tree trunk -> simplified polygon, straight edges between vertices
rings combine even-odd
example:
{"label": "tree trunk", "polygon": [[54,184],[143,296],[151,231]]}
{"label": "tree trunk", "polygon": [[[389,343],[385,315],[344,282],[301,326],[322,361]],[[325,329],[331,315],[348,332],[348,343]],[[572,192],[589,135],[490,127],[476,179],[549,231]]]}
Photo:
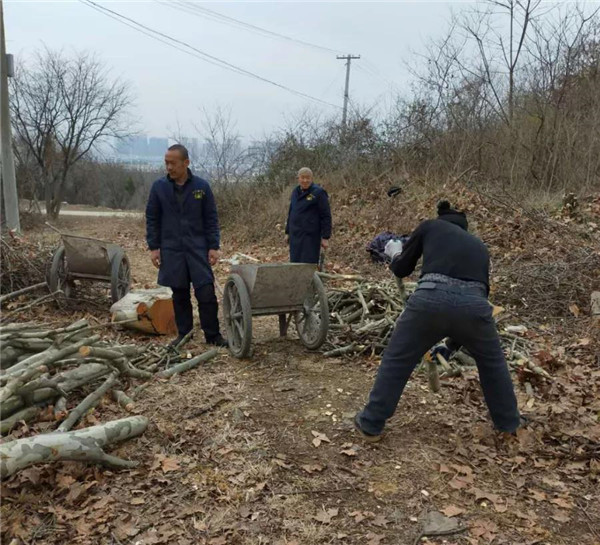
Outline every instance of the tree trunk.
{"label": "tree trunk", "polygon": [[71,432],[61,433],[49,433],[13,441],[0,445],[0,476],[4,479],[29,466],[39,463],[45,463],[58,460],[69,460],[98,463],[115,468],[129,468],[134,467],[139,463],[125,460],[106,454],[102,449],[107,445],[141,435],[145,430],[148,424],[148,418],[141,416],[134,416]]}

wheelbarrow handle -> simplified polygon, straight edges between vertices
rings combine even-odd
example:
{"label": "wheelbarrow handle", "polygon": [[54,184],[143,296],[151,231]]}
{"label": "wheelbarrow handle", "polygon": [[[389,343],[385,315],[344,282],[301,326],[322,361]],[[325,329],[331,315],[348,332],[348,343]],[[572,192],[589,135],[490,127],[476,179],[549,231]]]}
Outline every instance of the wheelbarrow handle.
{"label": "wheelbarrow handle", "polygon": [[320,272],[325,272],[324,268],[325,264],[326,255],[326,251],[322,249],[320,253],[318,265],[317,270]]}
{"label": "wheelbarrow handle", "polygon": [[52,229],[52,230],[56,232],[60,235],[62,236],[63,233],[57,228],[52,225],[48,222],[45,222],[45,225]]}

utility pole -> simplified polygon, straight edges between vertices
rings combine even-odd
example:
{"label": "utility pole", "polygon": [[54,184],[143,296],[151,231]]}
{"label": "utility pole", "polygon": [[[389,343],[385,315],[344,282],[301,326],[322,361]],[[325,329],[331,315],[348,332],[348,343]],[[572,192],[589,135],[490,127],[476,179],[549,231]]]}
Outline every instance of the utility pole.
{"label": "utility pole", "polygon": [[349,97],[349,84],[350,72],[351,60],[356,59],[360,59],[360,55],[356,56],[348,54],[350,55],[338,56],[337,57],[338,60],[346,60],[346,76],[344,97],[343,112],[342,122],[342,126],[345,130],[347,119],[347,112]]}
{"label": "utility pole", "polygon": [[5,37],[2,0],[0,0],[0,136],[1,162],[0,166],[2,191],[6,223],[8,229],[20,232],[19,204],[17,192],[12,143],[8,89],[8,77],[12,75],[12,65],[9,72],[8,58],[6,54]]}

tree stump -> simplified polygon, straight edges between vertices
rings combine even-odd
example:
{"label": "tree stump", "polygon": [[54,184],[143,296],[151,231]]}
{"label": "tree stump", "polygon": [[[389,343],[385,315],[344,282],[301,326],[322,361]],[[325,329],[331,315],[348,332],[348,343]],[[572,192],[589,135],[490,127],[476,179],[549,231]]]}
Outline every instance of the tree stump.
{"label": "tree stump", "polygon": [[113,305],[110,310],[113,322],[126,322],[122,326],[149,334],[167,335],[177,333],[171,290],[165,287],[151,289],[140,289],[131,291],[124,297]]}

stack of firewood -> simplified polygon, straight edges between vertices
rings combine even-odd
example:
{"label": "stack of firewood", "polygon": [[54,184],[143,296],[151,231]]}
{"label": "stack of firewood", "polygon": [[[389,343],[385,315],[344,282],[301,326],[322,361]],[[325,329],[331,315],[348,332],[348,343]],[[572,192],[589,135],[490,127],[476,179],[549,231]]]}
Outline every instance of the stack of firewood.
{"label": "stack of firewood", "polygon": [[[387,345],[397,319],[404,307],[404,293],[399,290],[397,285],[394,281],[371,283],[360,279],[349,288],[341,288],[329,287],[327,292],[330,315],[330,333],[328,338],[330,350],[326,352],[326,356],[347,355],[371,355],[380,354]],[[408,284],[403,288],[409,291],[414,289],[414,284]]]}
{"label": "stack of firewood", "polygon": [[[350,287],[328,287],[327,291],[330,316],[330,328],[324,356],[372,356],[381,354],[388,344],[396,322],[404,307],[407,295],[416,289],[415,283],[405,283],[401,286],[395,279],[385,282],[371,283],[360,277],[349,277],[329,275],[331,280],[354,281]],[[530,359],[534,349],[532,342],[523,334],[526,328],[518,327],[503,327],[499,326],[499,334],[509,365],[516,370],[546,379],[551,378],[547,371]],[[450,362],[440,362],[443,376],[459,375],[464,367],[476,367],[475,361],[466,349],[460,349]]]}
{"label": "stack of firewood", "polygon": [[[31,464],[48,459],[70,458],[72,441],[65,438],[66,450],[61,450],[62,441],[55,436],[59,432],[71,437],[68,433],[106,394],[127,411],[132,411],[136,393],[155,377],[167,378],[192,368],[214,357],[217,353],[216,349],[188,358],[178,350],[186,339],[176,348],[104,342],[94,330],[102,326],[91,326],[84,319],[63,328],[53,329],[34,323],[10,324],[0,327],[1,356],[2,368],[0,372],[0,427],[3,435],[10,432],[18,423],[35,421],[43,409],[52,406],[57,424],[53,437],[54,451],[42,448],[27,451],[29,456],[9,456],[24,441],[31,447],[46,441],[41,435],[0,445],[1,473],[3,477]],[[107,463],[116,462],[98,452],[99,447],[93,452]],[[128,386],[128,393],[123,392]]]}

